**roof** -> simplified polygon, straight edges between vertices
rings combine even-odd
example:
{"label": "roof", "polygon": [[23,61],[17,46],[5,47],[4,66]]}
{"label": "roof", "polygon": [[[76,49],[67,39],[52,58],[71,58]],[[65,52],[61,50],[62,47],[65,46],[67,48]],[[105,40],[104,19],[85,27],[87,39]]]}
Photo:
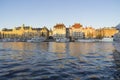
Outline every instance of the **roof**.
{"label": "roof", "polygon": [[45,26],[41,29],[49,31],[47,27],[46,28]]}
{"label": "roof", "polygon": [[15,27],[16,31],[17,30],[21,29],[21,27]]}
{"label": "roof", "polygon": [[81,28],[83,26],[79,23],[75,23],[72,27],[77,28]]}
{"label": "roof", "polygon": [[27,26],[23,27],[24,30],[26,30],[30,29],[30,26]]}
{"label": "roof", "polygon": [[57,24],[53,27],[56,28],[65,28],[65,25],[63,24]]}
{"label": "roof", "polygon": [[[23,29],[26,30],[30,29],[30,26],[27,26],[23,27]],[[16,30],[20,30],[22,27],[15,27]]]}
{"label": "roof", "polygon": [[2,31],[12,31],[14,29],[11,29],[3,28]]}
{"label": "roof", "polygon": [[42,30],[42,28],[32,28],[32,30]]}

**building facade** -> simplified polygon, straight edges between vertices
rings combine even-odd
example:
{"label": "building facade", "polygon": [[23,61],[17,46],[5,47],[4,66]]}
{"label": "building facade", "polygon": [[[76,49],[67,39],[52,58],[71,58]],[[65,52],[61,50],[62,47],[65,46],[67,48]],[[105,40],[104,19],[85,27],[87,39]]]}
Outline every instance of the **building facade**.
{"label": "building facade", "polygon": [[113,27],[103,27],[105,28],[96,29],[96,38],[112,38],[114,35],[115,34],[119,31],[115,28]]}
{"label": "building facade", "polygon": [[43,28],[33,28],[30,26],[25,26],[24,24],[21,26],[13,28],[15,29],[11,29],[3,28],[0,32],[0,39],[7,38],[25,39],[29,39],[34,37],[35,36],[41,37],[42,36],[46,38],[47,40],[50,37],[55,39],[60,38],[70,38],[72,40],[82,39],[85,38],[89,39],[90,38],[98,38],[109,37],[113,37],[116,32],[117,34],[118,30],[116,28],[112,27],[105,28],[95,29],[91,27],[82,27],[84,26],[79,23],[76,23],[71,26],[68,27],[70,28],[65,28],[67,27],[63,24],[56,24],[53,28],[53,29],[48,30],[47,27],[44,26]]}
{"label": "building facade", "polygon": [[1,31],[1,38],[15,38],[19,39],[17,38],[21,39],[19,38],[25,39],[23,38],[27,39],[32,38],[35,36],[40,36],[38,37],[43,36],[47,38],[48,38],[49,34],[49,30],[45,27],[41,28],[33,28],[29,26],[25,26],[24,24],[21,26],[13,28],[15,29],[11,29],[3,28]]}
{"label": "building facade", "polygon": [[75,40],[84,38],[83,27],[81,24],[77,23],[76,23],[70,27],[70,37],[74,40],[75,38]]}
{"label": "building facade", "polygon": [[83,31],[85,35],[85,38],[89,38],[87,39],[92,38],[96,38],[96,30],[93,28],[88,26],[88,27],[83,28]]}
{"label": "building facade", "polygon": [[110,28],[103,28],[103,31],[104,37],[113,37],[114,35],[115,34],[119,31],[117,30],[113,27]]}
{"label": "building facade", "polygon": [[56,24],[53,28],[53,37],[54,39],[61,38],[66,38],[66,28],[64,24]]}

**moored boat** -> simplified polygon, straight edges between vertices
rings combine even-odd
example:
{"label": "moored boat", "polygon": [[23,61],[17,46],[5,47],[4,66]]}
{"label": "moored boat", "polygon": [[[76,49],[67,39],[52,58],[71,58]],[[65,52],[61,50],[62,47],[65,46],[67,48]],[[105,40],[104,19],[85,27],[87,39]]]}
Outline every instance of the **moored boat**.
{"label": "moored boat", "polygon": [[110,38],[103,38],[99,41],[104,42],[113,42],[113,38],[112,37]]}
{"label": "moored boat", "polygon": [[13,42],[14,40],[10,38],[5,38],[0,41],[4,42]]}
{"label": "moored boat", "polygon": [[67,42],[71,41],[67,38],[59,38],[55,40],[57,41],[55,42]]}
{"label": "moored boat", "polygon": [[77,39],[79,40],[75,40],[75,42],[97,42],[99,40],[95,39]]}
{"label": "moored boat", "polygon": [[41,42],[45,41],[45,38],[44,37],[40,37],[34,36],[36,37],[29,39],[31,40],[27,40],[27,42]]}

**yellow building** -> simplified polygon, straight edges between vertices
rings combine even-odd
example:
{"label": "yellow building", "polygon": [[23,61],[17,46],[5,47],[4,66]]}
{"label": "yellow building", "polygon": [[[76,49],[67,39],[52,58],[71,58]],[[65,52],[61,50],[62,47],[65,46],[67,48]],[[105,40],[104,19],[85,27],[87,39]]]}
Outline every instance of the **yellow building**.
{"label": "yellow building", "polygon": [[40,32],[40,36],[42,36],[46,38],[46,40],[49,36],[49,30],[47,29],[48,28],[44,26],[41,30]]}
{"label": "yellow building", "polygon": [[90,38],[98,38],[109,37],[113,37],[114,34],[118,32],[119,31],[112,27],[105,28],[95,29],[91,27],[84,27],[79,23],[75,23],[75,24],[69,27],[70,28],[65,28],[67,27],[63,24],[57,24],[53,27],[53,31],[51,28],[50,31],[46,28],[48,27],[38,28],[33,28],[30,26],[25,26],[24,24],[21,26],[13,28],[15,29],[11,29],[3,28],[0,32],[0,38],[6,38],[21,39],[26,39],[33,38],[35,36],[39,36],[39,37],[41,36],[46,37],[47,40],[50,36],[54,38],[54,39],[59,38],[67,38],[65,37],[72,39]]}
{"label": "yellow building", "polygon": [[74,26],[73,24],[71,28],[70,26],[70,37],[73,39],[77,39],[84,38],[83,27],[81,24],[77,23],[74,24]]}
{"label": "yellow building", "polygon": [[114,36],[114,34],[118,32],[118,30],[116,28],[112,27],[106,27],[102,28],[96,30],[97,35],[96,33],[97,37],[101,37],[101,38],[105,37],[109,37],[110,38]]}
{"label": "yellow building", "polygon": [[51,28],[49,31],[49,36],[53,36],[53,32]]}
{"label": "yellow building", "polygon": [[86,27],[82,29],[84,30],[81,32],[84,32],[85,36],[85,38],[96,38],[96,30],[94,28],[90,27]]}
{"label": "yellow building", "polygon": [[21,39],[26,38],[24,39],[28,38],[26,39],[31,38],[35,36],[43,36],[47,38],[48,38],[49,34],[49,30],[45,27],[41,28],[33,28],[29,26],[25,26],[23,23],[23,25],[19,27],[15,27],[14,29],[7,29],[5,28],[1,30],[1,38],[23,38]]}
{"label": "yellow building", "polygon": [[56,24],[53,28],[53,37],[54,39],[61,38],[65,38],[66,36],[66,28],[64,24]]}

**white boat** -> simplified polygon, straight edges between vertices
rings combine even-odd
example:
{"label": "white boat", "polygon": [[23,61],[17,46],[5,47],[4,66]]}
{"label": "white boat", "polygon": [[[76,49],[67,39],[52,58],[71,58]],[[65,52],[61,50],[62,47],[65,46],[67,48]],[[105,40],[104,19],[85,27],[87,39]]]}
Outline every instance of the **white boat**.
{"label": "white boat", "polygon": [[36,37],[29,39],[31,40],[27,40],[27,42],[41,42],[45,41],[45,38],[44,37],[40,37],[34,36]]}
{"label": "white boat", "polygon": [[115,27],[119,30],[119,32],[114,35],[113,40],[113,44],[115,48],[118,52],[120,52],[120,24]]}
{"label": "white boat", "polygon": [[75,40],[75,42],[97,42],[99,40],[97,39],[77,39],[79,40]]}
{"label": "white boat", "polygon": [[13,39],[9,38],[6,38],[2,39],[2,42],[13,42]]}
{"label": "white boat", "polygon": [[56,42],[69,42],[69,39],[67,38],[58,38],[57,37]]}
{"label": "white boat", "polygon": [[104,38],[99,41],[103,42],[113,42],[113,38]]}

